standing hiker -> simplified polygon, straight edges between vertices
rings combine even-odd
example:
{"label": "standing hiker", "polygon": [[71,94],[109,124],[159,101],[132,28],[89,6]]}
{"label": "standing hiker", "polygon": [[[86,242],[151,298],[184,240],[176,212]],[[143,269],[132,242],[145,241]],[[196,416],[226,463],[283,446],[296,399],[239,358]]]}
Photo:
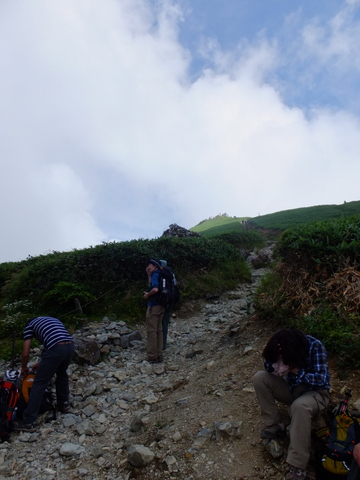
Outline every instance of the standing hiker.
{"label": "standing hiker", "polygon": [[148,263],[146,270],[150,283],[148,291],[144,293],[144,297],[147,301],[146,321],[147,335],[147,358],[150,363],[161,363],[163,360],[162,350],[163,346],[162,319],[164,314],[165,308],[157,302],[157,296],[159,289],[159,277],[161,266],[160,261],[152,258]]}
{"label": "standing hiker", "polygon": [[74,353],[74,344],[73,339],[66,329],[61,321],[55,318],[46,316],[34,318],[28,321],[24,330],[23,335],[24,344],[23,345],[21,377],[25,376],[29,371],[28,364],[32,339],[38,340],[43,346],[43,350],[40,362],[31,367],[36,372],[28,404],[22,415],[22,422],[15,423],[14,430],[32,432],[36,431],[36,421],[40,408],[45,390],[54,375],[56,374],[56,384],[57,409],[64,413],[70,411],[69,396],[69,387],[67,369]]}
{"label": "standing hiker", "polygon": [[285,435],[285,430],[276,401],[290,405],[291,422],[290,427],[290,443],[286,460],[289,465],[289,471],[285,480],[301,480],[306,478],[306,470],[310,455],[311,435],[311,419],[324,412],[329,403],[330,376],[328,371],[327,356],[325,348],[319,340],[295,329],[283,329],[278,331],[270,338],[263,352],[265,371],[258,371],[254,377],[254,385],[260,406],[262,418],[265,427],[261,432],[261,437],[265,439],[273,439]]}

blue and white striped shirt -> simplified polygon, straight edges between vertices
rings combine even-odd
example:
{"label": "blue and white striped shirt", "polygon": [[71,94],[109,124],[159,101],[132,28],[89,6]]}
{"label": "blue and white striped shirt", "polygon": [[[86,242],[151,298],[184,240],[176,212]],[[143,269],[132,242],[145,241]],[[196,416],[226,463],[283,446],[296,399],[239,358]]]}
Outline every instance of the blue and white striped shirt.
{"label": "blue and white striped shirt", "polygon": [[68,332],[61,321],[55,318],[46,316],[42,317],[37,317],[29,321],[24,330],[23,335],[23,341],[34,338],[40,342],[44,347],[45,351],[50,349],[60,342],[70,341],[73,342],[73,338]]}

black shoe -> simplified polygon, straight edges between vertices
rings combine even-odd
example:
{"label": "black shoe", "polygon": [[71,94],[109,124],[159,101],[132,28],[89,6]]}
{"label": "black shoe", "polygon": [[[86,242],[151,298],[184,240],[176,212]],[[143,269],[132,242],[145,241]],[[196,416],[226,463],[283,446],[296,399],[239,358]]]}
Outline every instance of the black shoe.
{"label": "black shoe", "polygon": [[160,356],[155,359],[150,359],[152,360],[148,359],[148,361],[147,359],[148,363],[152,364],[156,364],[164,362],[163,361],[163,356]]}
{"label": "black shoe", "polygon": [[22,422],[14,422],[14,431],[20,431],[24,432],[33,433],[37,431],[37,428],[35,423],[26,424]]}
{"label": "black shoe", "polygon": [[276,424],[268,426],[263,429],[260,434],[261,438],[266,439],[274,439],[278,438],[285,437],[286,433],[284,425],[281,423],[277,424]]}
{"label": "black shoe", "polygon": [[57,410],[62,413],[69,413],[71,409],[70,403],[69,402],[65,402],[64,404],[57,406]]}

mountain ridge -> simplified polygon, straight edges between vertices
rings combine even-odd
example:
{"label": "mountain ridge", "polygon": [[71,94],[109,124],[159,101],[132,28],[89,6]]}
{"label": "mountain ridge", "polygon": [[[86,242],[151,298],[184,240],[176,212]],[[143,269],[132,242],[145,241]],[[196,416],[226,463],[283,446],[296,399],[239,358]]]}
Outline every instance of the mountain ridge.
{"label": "mountain ridge", "polygon": [[[357,215],[360,214],[360,201],[352,201],[337,205],[337,204],[320,205],[308,207],[302,207],[293,209],[289,209],[255,217],[244,216],[242,217],[230,217],[225,213],[203,220],[189,230],[202,234],[210,233],[212,234],[227,233],[240,230],[246,227],[255,228],[262,228],[282,231],[295,226],[317,221],[324,221],[343,216]],[[208,231],[212,228],[212,232]]]}

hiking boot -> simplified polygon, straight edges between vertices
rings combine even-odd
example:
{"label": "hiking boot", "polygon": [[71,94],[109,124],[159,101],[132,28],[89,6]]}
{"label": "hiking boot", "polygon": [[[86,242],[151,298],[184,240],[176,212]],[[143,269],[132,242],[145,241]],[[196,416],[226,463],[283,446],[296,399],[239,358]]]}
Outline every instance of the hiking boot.
{"label": "hiking boot", "polygon": [[283,437],[286,435],[285,428],[283,423],[277,423],[279,424],[275,424],[265,427],[260,433],[261,438],[266,439],[274,439],[279,437]]}
{"label": "hiking boot", "polygon": [[19,422],[14,422],[14,431],[20,431],[24,432],[33,433],[37,431],[37,428],[35,423],[25,424],[27,423]]}
{"label": "hiking boot", "polygon": [[286,480],[302,480],[306,479],[307,475],[306,470],[303,470],[301,469],[290,465],[290,467],[289,471],[286,476]]}
{"label": "hiking boot", "polygon": [[147,363],[154,364],[158,363],[158,358],[154,358],[156,359],[150,359],[146,360],[149,362]]}
{"label": "hiking boot", "polygon": [[57,406],[57,410],[62,413],[69,413],[71,409],[70,403],[69,402],[65,402],[64,404]]}

